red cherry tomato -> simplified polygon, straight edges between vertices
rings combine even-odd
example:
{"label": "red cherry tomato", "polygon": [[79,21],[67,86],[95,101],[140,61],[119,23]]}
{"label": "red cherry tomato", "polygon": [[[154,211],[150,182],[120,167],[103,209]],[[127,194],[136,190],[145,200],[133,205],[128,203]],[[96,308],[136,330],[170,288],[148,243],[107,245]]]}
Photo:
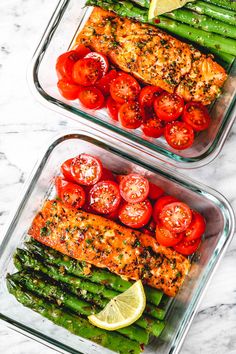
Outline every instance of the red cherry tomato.
{"label": "red cherry tomato", "polygon": [[103,167],[102,175],[100,181],[105,181],[103,180],[109,181],[107,180],[112,181],[116,180],[115,179],[114,176],[112,172],[106,168]]}
{"label": "red cherry tomato", "polygon": [[189,226],[191,222],[192,218],[192,214],[191,210],[188,205],[182,202],[174,202],[163,207],[162,211],[159,215],[159,217],[162,223],[166,228],[172,232],[176,233],[180,233],[186,230]]}
{"label": "red cherry tomato", "polygon": [[115,70],[111,70],[103,77],[98,81],[97,80],[96,84],[95,84],[98,89],[106,96],[108,96],[110,93],[110,87],[111,83],[118,75],[118,74]]}
{"label": "red cherry tomato", "polygon": [[67,181],[71,182],[75,182],[72,175],[71,170],[71,169],[73,158],[66,160],[61,166],[61,172]]}
{"label": "red cherry tomato", "polygon": [[141,107],[152,107],[154,102],[155,98],[159,96],[163,91],[164,90],[157,86],[146,86],[142,88],[140,93],[139,96],[139,103]]}
{"label": "red cherry tomato", "polygon": [[151,218],[149,222],[145,227],[140,231],[144,233],[152,236],[155,237],[156,226],[156,222],[152,219]]}
{"label": "red cherry tomato", "polygon": [[120,195],[119,187],[115,182],[111,181],[101,181],[93,186],[90,191],[89,195],[90,205],[91,205],[93,209],[102,214],[106,214],[114,212],[118,207],[120,203],[121,198]]}
{"label": "red cherry tomato", "polygon": [[123,179],[124,177],[125,179],[126,175],[116,175],[116,180],[119,185]]}
{"label": "red cherry tomato", "polygon": [[91,52],[91,50],[87,47],[82,44],[78,44],[74,46],[73,49],[74,50],[76,51],[79,57],[79,59],[81,59],[85,57],[85,56]]}
{"label": "red cherry tomato", "polygon": [[149,191],[149,181],[144,177],[138,174],[133,173],[125,176],[120,183],[120,192],[123,199],[129,203],[138,203],[143,201],[147,198]]}
{"label": "red cherry tomato", "polygon": [[81,154],[79,155],[73,159],[71,167],[71,173],[73,177],[74,180],[78,183],[82,185],[89,186],[96,184],[100,179],[102,175],[102,169],[103,169],[101,161],[97,158],[88,154]]}
{"label": "red cherry tomato", "polygon": [[57,195],[61,200],[61,192],[63,187],[67,186],[69,182],[63,179],[62,177],[58,176],[55,179],[55,186],[57,194]]}
{"label": "red cherry tomato", "polygon": [[64,79],[62,79],[58,81],[57,86],[60,93],[63,97],[69,100],[74,100],[78,98],[78,95],[80,90],[80,86],[76,84],[71,83]]}
{"label": "red cherry tomato", "polygon": [[108,112],[112,119],[116,120],[117,122],[118,120],[118,113],[121,106],[121,104],[117,102],[110,96],[109,96],[106,102],[106,104]]}
{"label": "red cherry tomato", "polygon": [[142,124],[141,128],[144,134],[149,137],[157,138],[163,135],[164,131],[164,123],[161,121],[156,117],[153,117],[148,119]]}
{"label": "red cherry tomato", "polygon": [[110,86],[110,91],[112,98],[116,101],[120,103],[124,103],[127,101],[132,101],[136,99],[140,91],[140,87],[137,81],[130,75],[125,73],[122,73],[118,75],[118,77],[114,80],[113,80]]}
{"label": "red cherry tomato", "polygon": [[182,254],[186,256],[189,255],[193,254],[198,248],[201,242],[201,240],[199,237],[198,239],[191,241],[187,241],[184,239],[174,246],[174,248],[177,252]]}
{"label": "red cherry tomato", "polygon": [[200,103],[196,102],[190,102],[185,105],[183,113],[183,120],[188,124],[196,131],[201,131],[205,130],[209,127],[211,119],[206,107]]}
{"label": "red cherry tomato", "polygon": [[84,57],[87,58],[91,58],[97,61],[100,65],[101,71],[103,76],[107,73],[109,68],[109,64],[108,60],[106,56],[100,53],[96,52],[90,52]]}
{"label": "red cherry tomato", "polygon": [[178,119],[182,113],[184,108],[184,102],[183,98],[175,94],[165,92],[155,99],[154,103],[154,107],[157,117],[161,120],[163,120],[169,122]]}
{"label": "red cherry tomato", "polygon": [[87,108],[92,109],[99,109],[103,107],[104,105],[104,97],[100,90],[95,87],[91,86],[92,87],[84,87],[80,89],[78,96],[78,98],[83,105]]}
{"label": "red cherry tomato", "polygon": [[129,102],[124,104],[120,107],[118,114],[118,119],[122,126],[129,129],[134,129],[138,128],[142,124],[143,118],[140,111],[139,106],[137,103],[133,102]]}
{"label": "red cherry tomato", "polygon": [[175,122],[168,124],[165,128],[164,135],[167,142],[171,147],[177,150],[183,150],[190,147],[193,144],[194,140],[194,132],[191,126],[185,123],[186,122],[181,122],[177,121],[179,122]]}
{"label": "red cherry tomato", "polygon": [[124,203],[122,207],[120,208],[119,213],[119,218],[122,223],[132,228],[140,228],[146,225],[149,221],[151,217],[152,212],[152,208],[151,203],[147,200],[144,201],[139,203],[134,204],[130,203]]}
{"label": "red cherry tomato", "polygon": [[183,233],[174,233],[169,230],[159,223],[158,222],[156,229],[156,239],[159,244],[166,247],[170,247],[175,245],[180,242],[183,238],[184,237]]}
{"label": "red cherry tomato", "polygon": [[74,64],[72,73],[72,77],[75,83],[76,83],[83,86],[90,86],[95,84],[102,76],[101,67],[99,63],[99,62],[94,59],[90,58],[84,58],[79,60]]}
{"label": "red cherry tomato", "polygon": [[61,191],[60,196],[61,198],[64,203],[75,208],[80,208],[84,205],[85,201],[85,193],[82,187],[77,184],[73,184],[75,183],[68,182],[64,187],[63,185]]}
{"label": "red cherry tomato", "polygon": [[116,210],[110,213],[106,214],[104,214],[104,217],[114,221],[117,220],[118,220],[119,210],[119,208],[116,209]]}
{"label": "red cherry tomato", "polygon": [[71,50],[59,56],[56,63],[56,70],[59,81],[60,79],[64,79],[70,82],[73,82],[72,78],[72,74],[75,63],[79,60],[79,56],[77,52],[75,50]]}
{"label": "red cherry tomato", "polygon": [[169,204],[174,202],[178,202],[178,199],[172,196],[166,195],[168,196],[164,196],[157,200],[154,206],[153,211],[153,217],[156,223],[159,222],[159,216],[161,212],[164,207],[165,206]]}
{"label": "red cherry tomato", "polygon": [[199,238],[204,234],[206,227],[206,223],[204,218],[201,214],[196,211],[192,210],[192,220],[190,225],[189,226],[185,231],[185,241],[191,241],[195,240]]}
{"label": "red cherry tomato", "polygon": [[160,187],[155,184],[154,184],[150,182],[149,183],[149,192],[148,196],[150,199],[155,200],[159,198],[164,194],[164,190]]}

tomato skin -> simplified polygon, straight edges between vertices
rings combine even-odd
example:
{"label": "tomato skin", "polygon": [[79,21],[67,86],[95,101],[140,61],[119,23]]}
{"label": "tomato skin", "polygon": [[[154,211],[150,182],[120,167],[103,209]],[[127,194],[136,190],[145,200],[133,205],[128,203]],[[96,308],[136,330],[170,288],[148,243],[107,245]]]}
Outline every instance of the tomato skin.
{"label": "tomato skin", "polygon": [[155,204],[153,210],[153,217],[156,223],[160,222],[159,221],[159,216],[161,212],[164,207],[165,206],[169,204],[174,202],[178,202],[178,199],[172,196],[166,195],[168,196],[164,196],[158,199]]}
{"label": "tomato skin", "polygon": [[115,177],[118,184],[120,184],[122,180],[127,176],[125,175],[116,175],[116,177]]}
{"label": "tomato skin", "polygon": [[61,172],[66,180],[70,182],[75,182],[71,172],[71,169],[73,158],[67,160],[61,165],[61,169],[60,167]]}
{"label": "tomato skin", "polygon": [[89,193],[89,198],[91,207],[96,211],[99,213],[104,214],[113,213],[118,207],[120,203],[121,199],[119,188],[119,187],[115,182],[111,181],[101,181],[94,185],[91,189]]}
{"label": "tomato skin", "polygon": [[89,186],[96,184],[100,179],[102,175],[102,171],[103,169],[101,161],[97,158],[91,155],[87,154],[81,154],[74,158],[73,159],[71,167],[71,173],[73,178],[75,182],[82,185]]}
{"label": "tomato skin", "polygon": [[146,86],[142,88],[140,93],[139,96],[139,103],[141,107],[152,107],[154,103],[155,98],[159,96],[163,91],[164,90],[157,86]]}
{"label": "tomato skin", "polygon": [[164,131],[164,125],[162,121],[160,121],[157,117],[153,117],[148,119],[142,124],[141,128],[144,134],[149,137],[158,138],[163,135]]}
{"label": "tomato skin", "polygon": [[121,104],[117,102],[110,96],[109,96],[106,102],[106,104],[108,112],[112,119],[116,120],[117,122],[118,120],[118,113],[121,106]]}
{"label": "tomato skin", "polygon": [[115,178],[112,172],[108,169],[104,167],[103,168],[102,175],[100,181],[105,181],[103,180],[110,181],[115,181]]}
{"label": "tomato skin", "polygon": [[128,101],[134,101],[137,97],[141,89],[139,83],[130,75],[125,73],[121,73],[120,75],[119,73],[117,78],[113,80],[110,86],[110,93],[113,99],[119,103],[124,103]]}
{"label": "tomato skin", "polygon": [[209,127],[211,120],[210,116],[206,107],[200,103],[196,102],[189,102],[185,105],[183,113],[183,121],[190,125],[195,131],[201,131],[205,130]]}
{"label": "tomato skin", "polygon": [[85,203],[85,193],[82,187],[77,184],[69,182],[66,185],[62,186],[61,193],[61,198],[63,202],[64,203],[72,207],[77,208],[77,209],[82,207]]}
{"label": "tomato skin", "polygon": [[58,176],[55,179],[55,186],[57,194],[57,195],[61,200],[61,194],[62,188],[66,186],[66,184],[67,186],[69,182],[63,179],[62,177]]}
{"label": "tomato skin", "polygon": [[67,81],[68,80],[62,79],[58,81],[57,86],[59,91],[62,96],[68,100],[74,100],[78,98],[78,95],[80,90],[80,86]]}
{"label": "tomato skin", "polygon": [[129,203],[138,203],[143,201],[147,198],[149,191],[149,181],[144,177],[138,174],[137,174],[131,173],[133,174],[126,175],[121,181],[119,187],[120,185],[120,192],[123,199]]}
{"label": "tomato skin", "polygon": [[95,87],[91,86],[89,87],[84,87],[80,89],[78,96],[78,98],[83,105],[84,106],[87,108],[96,110],[102,108],[104,105],[104,97],[100,90]]}
{"label": "tomato skin", "polygon": [[87,58],[91,58],[95,60],[99,63],[101,70],[102,76],[104,76],[108,71],[109,67],[109,63],[107,57],[101,53],[97,52],[90,52],[84,57]]}
{"label": "tomato skin", "polygon": [[182,240],[184,236],[183,233],[174,233],[169,230],[164,226],[160,223],[158,223],[156,227],[156,239],[159,244],[166,247],[171,247],[177,244]]}
{"label": "tomato skin", "polygon": [[87,47],[82,44],[78,44],[74,46],[73,49],[74,50],[76,51],[79,57],[79,59],[83,58],[92,51]]}
{"label": "tomato skin", "polygon": [[102,76],[101,67],[99,63],[99,62],[94,59],[90,58],[82,58],[84,59],[80,59],[74,64],[72,74],[73,81],[78,84],[82,86],[90,86],[95,84]]}
{"label": "tomato skin", "polygon": [[179,118],[183,111],[184,107],[184,102],[183,98],[175,94],[165,92],[155,99],[154,104],[154,109],[158,118],[165,121],[170,122]]}
{"label": "tomato skin", "polygon": [[148,198],[154,200],[158,199],[159,198],[164,194],[164,190],[162,188],[151,182],[149,182],[149,191]]}
{"label": "tomato skin", "polygon": [[73,82],[72,75],[73,70],[75,63],[79,60],[79,56],[77,52],[75,50],[71,50],[59,56],[56,63],[56,70],[59,81],[60,79],[64,79],[70,82]]}
{"label": "tomato skin", "polygon": [[159,218],[165,228],[172,232],[177,233],[181,233],[187,229],[191,223],[192,219],[192,214],[191,210],[188,205],[182,202],[173,202],[175,203],[166,204],[168,205],[164,206],[160,214],[159,213]]}
{"label": "tomato skin", "polygon": [[122,126],[129,129],[136,129],[140,127],[142,123],[143,119],[143,118],[140,111],[139,106],[137,103],[133,102],[129,102],[124,104],[120,107],[118,114],[118,119]]}
{"label": "tomato skin", "polygon": [[201,214],[196,211],[192,210],[192,219],[191,223],[187,229],[185,231],[185,241],[193,241],[199,238],[201,238],[205,231],[206,227],[206,223],[204,218]]}
{"label": "tomato skin", "polygon": [[144,201],[139,203],[137,203],[133,204],[125,202],[122,206],[119,211],[119,218],[122,223],[129,227],[134,228],[140,228],[145,226],[149,221],[151,217],[152,212],[152,208],[151,203],[147,200]]}
{"label": "tomato skin", "polygon": [[110,93],[110,86],[112,82],[118,75],[118,73],[114,70],[112,70],[110,71],[98,81],[96,82],[95,86],[106,96],[108,96]]}
{"label": "tomato skin", "polygon": [[169,124],[165,127],[164,135],[167,142],[171,147],[177,150],[183,150],[187,148],[191,147],[194,141],[194,132],[191,126],[190,126],[184,122],[177,121]]}
{"label": "tomato skin", "polygon": [[198,248],[200,246],[201,240],[199,237],[198,239],[191,241],[185,241],[185,239],[184,239],[174,246],[174,248],[177,252],[182,254],[186,256],[193,254]]}

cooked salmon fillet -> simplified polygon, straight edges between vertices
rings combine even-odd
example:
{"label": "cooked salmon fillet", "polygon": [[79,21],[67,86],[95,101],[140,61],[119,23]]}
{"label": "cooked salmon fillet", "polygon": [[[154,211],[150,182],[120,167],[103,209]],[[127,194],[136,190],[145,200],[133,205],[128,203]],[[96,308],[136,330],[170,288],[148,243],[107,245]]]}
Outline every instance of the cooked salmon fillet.
{"label": "cooked salmon fillet", "polygon": [[171,297],[175,296],[190,268],[190,263],[188,259],[169,248],[158,245],[152,237],[143,234],[139,231],[127,228],[103,217],[91,214],[65,206],[62,202],[54,200],[52,201],[46,201],[42,209],[36,216],[28,233],[38,241],[78,260],[87,262],[95,266],[108,269],[112,272],[117,274],[127,279],[137,280],[141,279],[145,283],[155,288],[160,289],[166,294]]}
{"label": "cooked salmon fillet", "polygon": [[225,70],[209,56],[204,55],[200,51],[153,26],[118,16],[111,12],[95,7],[90,17],[82,30],[76,38],[75,44],[83,44],[98,52],[105,54],[118,67],[124,71],[132,74],[147,84],[158,86],[171,93],[176,91],[187,101],[193,100],[201,102],[206,105],[211,103],[218,95],[227,77]]}

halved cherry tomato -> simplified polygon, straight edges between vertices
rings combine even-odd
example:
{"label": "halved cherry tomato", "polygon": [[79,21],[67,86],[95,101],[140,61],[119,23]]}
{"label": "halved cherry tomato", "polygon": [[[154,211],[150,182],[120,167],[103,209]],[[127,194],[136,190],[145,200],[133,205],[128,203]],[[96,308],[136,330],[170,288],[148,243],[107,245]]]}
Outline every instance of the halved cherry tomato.
{"label": "halved cherry tomato", "polygon": [[109,96],[106,102],[106,104],[108,112],[112,119],[116,120],[117,122],[118,120],[118,113],[121,106],[121,104],[117,102],[110,96]]}
{"label": "halved cherry tomato", "polygon": [[201,214],[196,211],[192,210],[192,220],[190,225],[189,226],[185,231],[185,241],[191,241],[195,240],[199,238],[204,234],[206,227],[206,223],[204,218]]}
{"label": "halved cherry tomato", "polygon": [[69,100],[74,100],[78,98],[78,95],[80,90],[80,86],[76,84],[71,83],[64,79],[62,79],[58,81],[57,86],[60,93],[63,97]]}
{"label": "halved cherry tomato", "polygon": [[156,239],[159,244],[166,247],[170,247],[175,245],[180,242],[183,238],[184,237],[183,233],[176,233],[172,232],[160,223],[158,223],[156,227]]}
{"label": "halved cherry tomato", "polygon": [[103,77],[108,71],[109,67],[109,63],[107,57],[101,53],[95,52],[90,52],[84,57],[86,58],[90,58],[94,59],[100,64],[102,75]]}
{"label": "halved cherry tomato", "polygon": [[116,210],[110,213],[106,214],[104,214],[104,217],[109,219],[112,220],[118,220],[119,210],[119,208],[116,209]]}
{"label": "halved cherry tomato", "polygon": [[189,255],[193,254],[198,248],[201,242],[201,238],[198,238],[198,239],[191,241],[187,241],[184,239],[174,246],[174,248],[177,252],[182,254],[186,256]]}
{"label": "halved cherry tomato", "polygon": [[68,181],[67,185],[63,186],[62,187],[60,195],[61,198],[64,203],[75,208],[81,208],[85,203],[85,193],[82,187],[77,184],[69,182]]}
{"label": "halved cherry tomato", "polygon": [[112,70],[110,71],[98,81],[97,80],[96,84],[95,84],[98,89],[106,96],[108,96],[110,93],[110,87],[111,83],[118,75],[117,71],[113,70]]}
{"label": "halved cherry tomato", "polygon": [[142,88],[140,93],[139,96],[139,103],[141,107],[152,107],[154,102],[155,98],[159,96],[163,91],[164,90],[157,86],[146,86]]}
{"label": "halved cherry tomato", "polygon": [[154,184],[150,182],[149,183],[149,192],[148,196],[150,199],[155,200],[159,198],[164,194],[164,190],[160,187],[155,184]]}
{"label": "halved cherry tomato", "polygon": [[72,77],[75,83],[76,83],[83,86],[90,86],[95,84],[102,76],[101,67],[99,63],[99,62],[94,59],[90,58],[84,58],[79,60],[74,64],[72,73]]}
{"label": "halved cherry tomato", "polygon": [[120,192],[123,199],[129,203],[138,203],[143,201],[147,198],[149,191],[149,181],[144,177],[138,174],[136,174],[132,173],[125,176],[120,183]]}
{"label": "halved cherry tomato", "polygon": [[139,106],[137,103],[133,102],[129,102],[124,104],[120,107],[118,114],[118,119],[122,126],[129,129],[134,129],[138,128],[142,124],[143,118],[140,111]]}
{"label": "halved cherry tomato", "polygon": [[88,154],[81,154],[79,155],[73,159],[71,167],[71,172],[74,180],[79,184],[88,186],[93,185],[99,181],[102,175],[102,169],[103,169],[101,161],[97,158]]}
{"label": "halved cherry tomato", "polygon": [[140,228],[146,225],[150,219],[151,217],[152,212],[152,208],[151,203],[147,200],[144,201],[139,203],[134,204],[130,203],[124,203],[122,207],[120,208],[119,213],[119,218],[122,223],[132,228]]}
{"label": "halved cherry tomato", "polygon": [[151,218],[147,225],[146,224],[145,228],[144,228],[140,231],[144,233],[155,237],[156,226],[156,222]]}
{"label": "halved cherry tomato", "polygon": [[178,119],[182,113],[184,108],[184,102],[183,98],[175,94],[165,92],[155,99],[154,103],[154,107],[157,117],[161,120],[163,120],[169,122]]}
{"label": "halved cherry tomato", "polygon": [[103,168],[102,175],[100,181],[105,181],[103,180],[109,181],[107,180],[114,181],[115,179],[113,173],[108,169],[104,167]]}
{"label": "halved cherry tomato", "polygon": [[200,131],[205,130],[209,127],[211,119],[207,109],[205,106],[200,103],[196,102],[189,102],[185,105],[183,113],[183,120],[188,124],[196,131]]}
{"label": "halved cherry tomato", "polygon": [[79,57],[79,59],[81,59],[85,57],[85,56],[91,52],[91,50],[87,47],[82,44],[78,44],[74,46],[73,49],[74,50],[76,51]]}
{"label": "halved cherry tomato", "polygon": [[62,177],[58,176],[55,179],[55,186],[57,194],[57,195],[61,200],[61,196],[62,188],[68,185],[69,182],[63,179]]}
{"label": "halved cherry tomato", "polygon": [[102,214],[106,214],[114,212],[118,207],[120,203],[121,198],[120,194],[119,187],[115,182],[111,181],[101,181],[94,185],[91,189],[89,193],[89,197],[90,203],[93,209]]}
{"label": "halved cherry tomato", "polygon": [[61,166],[61,172],[67,181],[71,182],[75,182],[71,172],[71,169],[73,158],[66,160]]}
{"label": "halved cherry tomato", "polygon": [[132,101],[136,99],[141,89],[139,84],[131,75],[124,73],[122,73],[118,75],[118,77],[114,80],[113,80],[110,86],[110,91],[112,98],[116,101],[120,103],[124,103],[127,101]]}
{"label": "halved cherry tomato", "polygon": [[116,175],[116,180],[119,185],[123,179],[124,177],[125,179],[126,175]]}
{"label": "halved cherry tomato", "polygon": [[194,139],[194,132],[191,126],[185,123],[186,122],[181,122],[177,121],[179,122],[175,122],[168,124],[165,128],[165,130],[164,135],[167,142],[171,147],[177,150],[183,150],[193,145]]}
{"label": "halved cherry tomato", "polygon": [[180,233],[186,230],[189,226],[191,222],[192,218],[192,214],[191,210],[188,205],[182,202],[174,202],[163,207],[163,208],[160,214],[159,213],[159,218],[162,223],[166,228],[172,232],[176,233]]}
{"label": "halved cherry tomato", "polygon": [[157,117],[153,117],[148,119],[142,124],[141,128],[143,132],[146,136],[151,137],[157,138],[163,135],[164,131],[164,125],[163,121],[160,121]]}
{"label": "halved cherry tomato", "polygon": [[99,109],[103,107],[104,105],[104,97],[100,90],[95,87],[91,86],[89,87],[84,87],[80,89],[78,96],[78,98],[83,105],[87,108],[92,109]]}
{"label": "halved cherry tomato", "polygon": [[157,200],[154,206],[153,211],[153,217],[156,223],[159,222],[159,216],[164,207],[165,206],[169,204],[174,202],[178,202],[178,199],[172,196],[166,195],[168,196],[164,196]]}
{"label": "halved cherry tomato", "polygon": [[75,64],[79,59],[80,58],[78,54],[75,50],[71,50],[59,56],[56,63],[56,70],[59,81],[60,79],[64,79],[68,81],[73,82],[72,78],[72,74],[73,70]]}

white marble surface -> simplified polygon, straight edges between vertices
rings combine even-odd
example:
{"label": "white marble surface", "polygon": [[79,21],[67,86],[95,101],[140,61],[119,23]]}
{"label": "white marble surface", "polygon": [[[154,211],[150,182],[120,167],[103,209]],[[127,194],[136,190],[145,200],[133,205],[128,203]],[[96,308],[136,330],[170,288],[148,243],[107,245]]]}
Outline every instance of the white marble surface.
{"label": "white marble surface", "polygon": [[[62,132],[65,128],[76,127],[76,124],[53,112],[49,111],[36,102],[29,91],[26,80],[26,71],[29,61],[58,0],[1,0],[0,5],[0,142],[0,237],[2,237],[1,230],[26,178],[33,167],[42,146],[57,133]],[[197,354],[201,353],[212,354],[236,354],[236,239],[234,239],[211,282],[185,341],[181,353],[186,354]],[[218,159],[206,167],[186,173],[204,183],[209,184],[226,196],[236,210],[236,139],[236,126],[234,126],[223,150]],[[27,338],[9,329],[0,322],[0,353],[9,354],[52,354],[54,351]]]}

